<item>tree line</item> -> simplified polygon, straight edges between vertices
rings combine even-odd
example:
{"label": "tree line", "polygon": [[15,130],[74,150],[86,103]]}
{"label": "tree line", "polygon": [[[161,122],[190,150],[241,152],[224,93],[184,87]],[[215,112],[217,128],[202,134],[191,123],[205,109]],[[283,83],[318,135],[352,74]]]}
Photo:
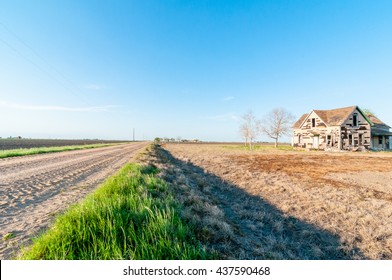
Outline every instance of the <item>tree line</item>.
{"label": "tree line", "polygon": [[277,148],[279,140],[283,135],[287,135],[291,130],[294,119],[294,116],[289,112],[282,108],[276,108],[270,112],[262,119],[257,119],[257,118],[252,111],[249,111],[241,117],[242,121],[240,127],[240,133],[245,142],[245,145],[252,149],[253,149],[253,143],[255,142],[256,138],[263,134],[268,137],[273,139]]}

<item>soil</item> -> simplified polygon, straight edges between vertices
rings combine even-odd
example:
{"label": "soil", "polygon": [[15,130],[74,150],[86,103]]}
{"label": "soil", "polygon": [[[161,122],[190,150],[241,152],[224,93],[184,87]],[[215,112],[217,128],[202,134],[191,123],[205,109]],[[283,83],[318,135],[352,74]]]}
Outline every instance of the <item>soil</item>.
{"label": "soil", "polygon": [[101,148],[39,155],[0,159],[0,259],[11,259],[20,248],[30,244],[32,237],[36,236],[50,225],[56,216],[72,204],[76,202],[92,191],[108,177],[114,173],[139,152],[147,143],[132,143]]}
{"label": "soil", "polygon": [[105,144],[123,143],[128,141],[108,140],[93,140],[87,139],[83,140],[61,139],[11,139],[7,138],[3,139],[0,138],[0,150],[21,149],[37,148],[46,147],[64,146],[79,145]]}
{"label": "soil", "polygon": [[[162,165],[164,176],[183,189],[189,185],[188,193],[196,194],[206,207],[184,215],[195,221],[198,227],[209,233],[208,241],[223,258],[250,259],[392,259],[392,153],[350,153],[298,152],[274,150],[256,151],[245,151],[240,148],[215,145],[196,145],[167,144],[162,147],[167,151],[166,162]],[[220,213],[218,217],[223,226],[208,229],[210,220],[203,217],[208,214],[210,208],[215,213]],[[230,238],[219,239],[219,235],[224,235]]]}

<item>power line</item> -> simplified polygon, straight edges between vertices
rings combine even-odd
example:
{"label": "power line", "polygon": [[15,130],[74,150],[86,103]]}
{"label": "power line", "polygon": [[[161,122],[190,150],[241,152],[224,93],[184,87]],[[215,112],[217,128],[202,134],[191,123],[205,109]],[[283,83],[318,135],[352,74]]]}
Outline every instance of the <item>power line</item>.
{"label": "power line", "polygon": [[[55,80],[61,84],[63,86],[64,86],[56,77],[52,75],[48,72],[33,61],[24,55],[18,50],[14,47],[4,40],[0,38],[1,43],[2,42],[16,53],[27,61],[33,65],[41,71],[47,75],[51,78]],[[70,90],[66,88],[64,88],[67,90]]]}
{"label": "power line", "polygon": [[5,23],[0,22],[0,25],[2,25],[4,29],[5,29],[16,38],[26,47],[29,49],[39,58],[47,65],[66,81],[74,86],[76,86],[66,77],[57,69],[52,65],[44,58],[37,52],[28,44],[19,36],[4,24]]}
{"label": "power line", "polygon": [[[24,59],[30,63],[42,72],[55,81],[68,92],[71,93],[80,100],[81,98],[85,104],[92,105],[83,98],[83,96],[77,93],[71,88],[63,82],[59,80],[56,76],[50,73],[25,55],[23,54],[17,49],[9,43],[4,40],[0,38],[0,41],[4,43],[8,47]],[[52,70],[65,81],[72,86],[77,87],[67,78],[58,70],[53,66],[28,44],[19,36],[4,24],[5,23],[0,22],[0,25],[11,34],[33,53],[47,65]]]}

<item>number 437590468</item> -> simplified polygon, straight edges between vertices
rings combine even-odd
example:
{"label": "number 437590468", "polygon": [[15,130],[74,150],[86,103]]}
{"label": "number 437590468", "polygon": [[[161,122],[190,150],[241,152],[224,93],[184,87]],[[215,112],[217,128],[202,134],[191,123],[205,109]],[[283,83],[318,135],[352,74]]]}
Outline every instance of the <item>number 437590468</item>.
{"label": "number 437590468", "polygon": [[270,275],[270,268],[268,267],[220,267],[216,270],[216,274],[223,275],[266,275],[266,276]]}

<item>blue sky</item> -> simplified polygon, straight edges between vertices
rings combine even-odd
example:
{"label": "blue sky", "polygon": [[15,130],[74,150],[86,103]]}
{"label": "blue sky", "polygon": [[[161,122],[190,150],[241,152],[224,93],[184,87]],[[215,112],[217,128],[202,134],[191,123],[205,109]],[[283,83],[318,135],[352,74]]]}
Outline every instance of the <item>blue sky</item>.
{"label": "blue sky", "polygon": [[81,138],[132,139],[132,129],[135,128],[137,139],[152,139],[157,136],[168,137],[196,138],[211,141],[240,141],[239,129],[240,117],[250,109],[261,118],[274,108],[283,107],[297,117],[314,109],[329,109],[356,105],[373,110],[384,122],[392,125],[392,10],[392,1],[260,1],[203,1],[165,1],[161,0],[119,1],[51,1],[47,0],[25,1],[0,1],[0,137],[17,136],[45,138]]}

